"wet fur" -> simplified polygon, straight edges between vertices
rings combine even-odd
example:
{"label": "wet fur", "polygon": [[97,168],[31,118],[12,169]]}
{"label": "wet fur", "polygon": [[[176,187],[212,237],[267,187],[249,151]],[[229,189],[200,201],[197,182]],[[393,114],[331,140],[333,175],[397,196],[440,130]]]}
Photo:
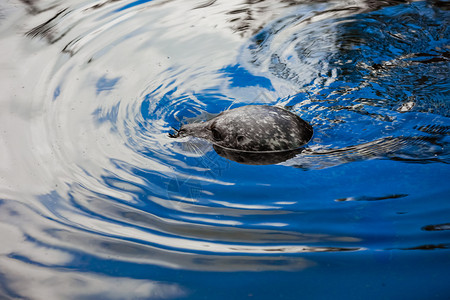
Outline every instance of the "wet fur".
{"label": "wet fur", "polygon": [[305,121],[293,113],[281,108],[277,107],[261,105],[250,105],[237,108],[223,112],[211,120],[201,123],[193,123],[184,125],[178,130],[174,129],[175,133],[169,135],[174,138],[188,136],[192,136],[208,140],[216,146],[231,150],[255,152],[265,152],[288,151],[300,148],[310,140],[313,134],[313,128]]}

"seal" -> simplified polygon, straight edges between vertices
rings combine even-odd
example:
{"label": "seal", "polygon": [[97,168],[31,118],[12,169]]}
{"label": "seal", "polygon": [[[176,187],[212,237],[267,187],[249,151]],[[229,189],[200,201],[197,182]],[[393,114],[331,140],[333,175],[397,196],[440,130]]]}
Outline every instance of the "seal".
{"label": "seal", "polygon": [[[263,105],[249,105],[225,111],[208,121],[200,123],[194,123],[182,125],[180,129],[170,136],[174,138],[190,136],[204,139],[213,143],[215,151],[220,155],[228,158],[243,163],[252,164],[267,164],[271,161],[278,161],[272,159],[266,161],[268,157],[283,157],[283,161],[290,157],[290,152],[298,153],[299,149],[311,140],[313,134],[313,130],[312,126],[295,114],[289,111],[279,107]],[[251,157],[250,161],[246,161],[246,157]]]}

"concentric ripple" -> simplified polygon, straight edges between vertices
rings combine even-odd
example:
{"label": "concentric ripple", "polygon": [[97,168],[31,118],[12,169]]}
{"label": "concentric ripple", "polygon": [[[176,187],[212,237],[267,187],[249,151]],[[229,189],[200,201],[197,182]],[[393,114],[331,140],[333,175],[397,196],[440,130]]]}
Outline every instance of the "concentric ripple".
{"label": "concentric ripple", "polygon": [[[348,253],[355,254],[418,249],[448,250],[446,239],[448,219],[448,187],[441,181],[449,175],[449,45],[448,11],[426,2],[376,4],[367,2],[250,1],[91,1],[73,0],[69,1],[23,1],[1,9],[7,16],[1,23],[0,39],[11,62],[2,57],[1,64],[10,70],[5,79],[0,150],[3,149],[0,198],[0,228],[9,244],[1,249],[0,264],[10,271],[1,273],[8,296],[30,296],[30,291],[20,292],[13,283],[31,280],[10,270],[42,274],[43,281],[56,277],[64,268],[77,270],[78,276],[62,276],[62,289],[73,282],[86,282],[92,289],[85,292],[126,299],[118,292],[94,289],[95,282],[103,282],[107,288],[115,285],[109,276],[124,277],[122,289],[130,291],[141,285],[141,299],[181,297],[190,292],[171,278],[102,270],[108,260],[122,269],[144,267],[177,270],[219,272],[252,271],[303,271],[320,267],[329,256]],[[195,139],[171,140],[168,132],[186,122],[201,121],[229,108],[251,104],[281,105],[313,124],[315,135],[305,151],[280,165],[260,166],[241,165],[220,157],[207,142]],[[69,297],[61,291],[54,297]]]}

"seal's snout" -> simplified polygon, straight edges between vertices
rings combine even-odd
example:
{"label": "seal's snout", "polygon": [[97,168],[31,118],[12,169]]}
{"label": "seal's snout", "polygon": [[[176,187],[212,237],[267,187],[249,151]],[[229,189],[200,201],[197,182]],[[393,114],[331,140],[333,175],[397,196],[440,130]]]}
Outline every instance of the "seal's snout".
{"label": "seal's snout", "polygon": [[182,125],[180,129],[176,129],[174,128],[172,129],[176,132],[172,133],[169,133],[169,137],[174,138],[180,138],[188,136],[191,136],[203,138],[208,138],[208,135],[206,131],[205,133],[205,123],[193,123],[191,124],[186,124]]}
{"label": "seal's snout", "polygon": [[172,128],[173,132],[171,132],[168,134],[170,138],[176,138],[180,137],[180,134],[182,134],[183,130],[182,128],[178,129],[177,129],[173,127]]}

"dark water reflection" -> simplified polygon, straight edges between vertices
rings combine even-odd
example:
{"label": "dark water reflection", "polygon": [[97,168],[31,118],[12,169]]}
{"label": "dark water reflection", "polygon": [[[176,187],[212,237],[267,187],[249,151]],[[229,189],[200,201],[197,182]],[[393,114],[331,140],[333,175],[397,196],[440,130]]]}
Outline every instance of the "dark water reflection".
{"label": "dark water reflection", "polygon": [[[16,0],[0,3],[0,85],[0,238],[0,299],[241,299],[251,297],[258,299],[341,298],[448,299],[449,177],[449,14],[446,1],[142,1],[115,0],[27,1]],[[315,136],[305,149],[264,166],[239,164],[202,140],[171,140],[167,134],[181,123],[205,120],[226,109],[252,104],[281,105],[312,123]]]}

